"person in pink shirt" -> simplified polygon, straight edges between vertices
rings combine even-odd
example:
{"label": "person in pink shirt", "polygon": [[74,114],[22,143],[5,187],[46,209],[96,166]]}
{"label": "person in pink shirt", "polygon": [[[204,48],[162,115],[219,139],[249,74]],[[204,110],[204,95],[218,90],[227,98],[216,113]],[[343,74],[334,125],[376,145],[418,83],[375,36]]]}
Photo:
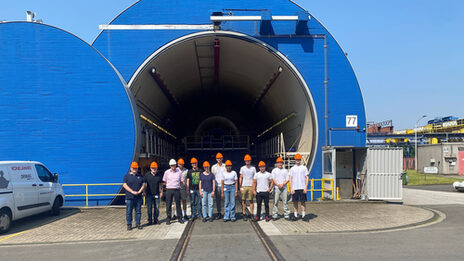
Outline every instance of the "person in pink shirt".
{"label": "person in pink shirt", "polygon": [[171,221],[171,217],[172,199],[174,198],[177,207],[176,210],[178,219],[180,223],[184,223],[182,216],[182,210],[180,202],[180,189],[182,182],[183,184],[182,177],[182,172],[176,168],[176,162],[173,158],[169,161],[170,169],[166,170],[164,174],[163,179],[166,185],[166,208],[167,220],[165,224],[170,225]]}

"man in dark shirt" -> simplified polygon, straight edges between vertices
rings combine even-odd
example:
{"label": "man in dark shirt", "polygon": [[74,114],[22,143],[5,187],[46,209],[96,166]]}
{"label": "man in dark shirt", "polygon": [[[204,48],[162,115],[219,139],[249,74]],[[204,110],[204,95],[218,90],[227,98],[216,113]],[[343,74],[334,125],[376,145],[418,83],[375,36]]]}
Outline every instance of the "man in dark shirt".
{"label": "man in dark shirt", "polygon": [[186,177],[187,189],[190,193],[191,213],[191,217],[193,220],[200,217],[201,215],[201,204],[200,206],[201,199],[199,189],[199,177],[202,171],[202,170],[198,168],[198,161],[196,158],[192,158],[191,161],[192,169],[189,170]]}
{"label": "man in dark shirt", "polygon": [[[152,225],[153,223],[160,224],[158,219],[159,215],[160,195],[161,188],[162,184],[162,175],[157,173],[158,165],[156,162],[152,162],[150,166],[150,171],[144,175],[144,183],[146,184],[146,188],[145,192],[146,196],[146,200],[148,219],[148,225]],[[154,207],[154,213],[152,212]]]}
{"label": "man in dark shirt", "polygon": [[135,222],[138,229],[143,229],[140,223],[141,215],[141,208],[143,199],[142,197],[142,193],[145,189],[145,185],[143,181],[143,177],[138,173],[138,163],[133,161],[130,167],[130,172],[124,176],[123,181],[123,186],[126,191],[126,213],[127,229],[130,230],[132,229],[132,213],[135,208]]}

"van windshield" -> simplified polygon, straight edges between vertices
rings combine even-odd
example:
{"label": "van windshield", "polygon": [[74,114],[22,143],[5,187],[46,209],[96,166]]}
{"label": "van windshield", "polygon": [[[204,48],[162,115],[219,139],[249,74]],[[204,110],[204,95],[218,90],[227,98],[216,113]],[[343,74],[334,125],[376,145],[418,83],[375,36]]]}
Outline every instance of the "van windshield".
{"label": "van windshield", "polygon": [[39,179],[43,182],[53,182],[54,180],[53,176],[44,166],[40,165],[35,165]]}

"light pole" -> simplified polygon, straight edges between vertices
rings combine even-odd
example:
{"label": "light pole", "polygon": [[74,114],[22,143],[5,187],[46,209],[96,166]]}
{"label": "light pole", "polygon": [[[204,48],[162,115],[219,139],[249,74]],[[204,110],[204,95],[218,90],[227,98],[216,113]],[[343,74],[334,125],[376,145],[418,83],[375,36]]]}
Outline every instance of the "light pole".
{"label": "light pole", "polygon": [[428,116],[424,115],[422,117],[417,120],[414,130],[415,134],[415,168],[416,172],[418,171],[418,167],[417,167],[418,165],[417,160],[418,162],[417,149],[417,126],[419,123],[419,121],[427,117]]}

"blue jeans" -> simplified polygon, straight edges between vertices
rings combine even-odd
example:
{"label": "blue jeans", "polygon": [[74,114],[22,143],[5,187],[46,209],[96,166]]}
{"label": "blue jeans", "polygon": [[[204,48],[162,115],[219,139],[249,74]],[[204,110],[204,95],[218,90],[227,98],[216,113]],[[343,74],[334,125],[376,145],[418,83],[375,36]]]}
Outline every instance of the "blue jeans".
{"label": "blue jeans", "polygon": [[143,200],[142,197],[136,197],[132,199],[126,199],[126,219],[127,225],[131,225],[132,223],[132,213],[135,208],[135,221],[136,225],[140,225],[141,215],[141,208]]}
{"label": "blue jeans", "polygon": [[212,192],[209,192],[203,191],[202,204],[202,208],[203,218],[210,217],[208,218],[212,218],[213,210],[213,201]]}
{"label": "blue jeans", "polygon": [[234,220],[236,219],[235,214],[235,184],[233,185],[224,185],[224,199],[225,203],[224,212],[224,220],[228,220],[229,219]]}
{"label": "blue jeans", "polygon": [[217,182],[216,181],[215,192],[215,197],[217,210],[218,214],[221,214],[222,204],[221,191],[221,187],[219,183],[219,186]]}
{"label": "blue jeans", "polygon": [[148,221],[152,223],[153,219],[157,220],[159,216],[159,212],[160,200],[159,195],[154,196],[156,195],[147,194],[146,197],[147,213],[148,217]]}
{"label": "blue jeans", "polygon": [[190,190],[190,196],[191,210],[191,214],[192,218],[195,217],[200,217],[201,215],[201,199],[199,190],[198,189],[196,190]]}

